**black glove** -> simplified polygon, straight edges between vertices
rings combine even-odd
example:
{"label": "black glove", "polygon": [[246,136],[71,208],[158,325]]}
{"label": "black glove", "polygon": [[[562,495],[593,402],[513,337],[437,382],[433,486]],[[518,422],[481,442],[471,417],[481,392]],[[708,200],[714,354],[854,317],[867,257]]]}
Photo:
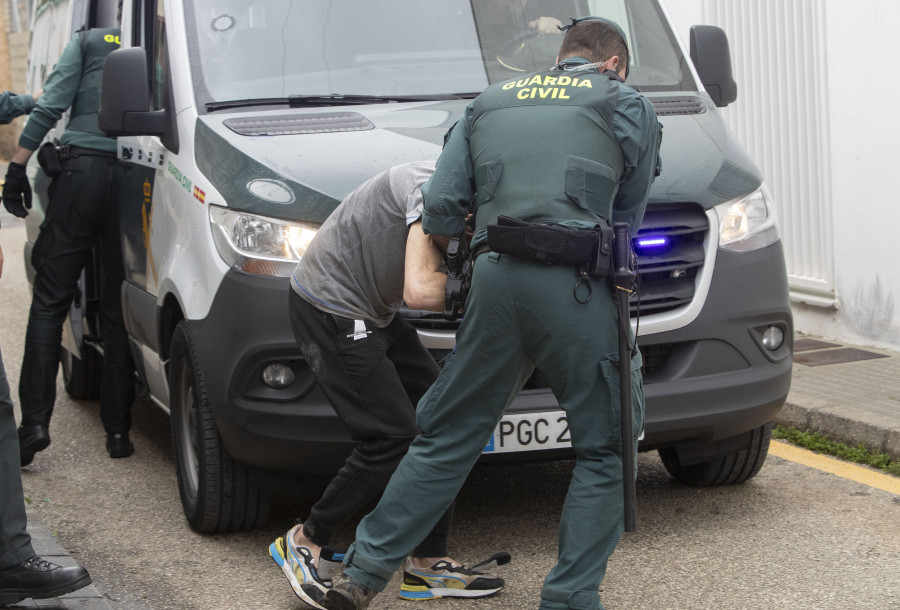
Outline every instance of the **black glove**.
{"label": "black glove", "polygon": [[2,199],[5,206],[10,213],[17,217],[24,218],[29,213],[26,211],[32,207],[32,191],[26,173],[26,167],[18,163],[12,162],[8,164],[8,169],[2,191]]}

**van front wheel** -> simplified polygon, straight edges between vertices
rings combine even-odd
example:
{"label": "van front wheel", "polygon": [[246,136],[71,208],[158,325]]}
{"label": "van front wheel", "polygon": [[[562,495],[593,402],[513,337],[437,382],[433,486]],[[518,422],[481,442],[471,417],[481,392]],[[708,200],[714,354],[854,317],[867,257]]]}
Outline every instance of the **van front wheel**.
{"label": "van front wheel", "polygon": [[181,321],[173,334],[169,373],[169,391],[171,415],[171,426],[176,459],[179,490],[184,512],[191,527],[198,532],[221,532],[242,530],[262,526],[268,517],[269,499],[253,481],[251,469],[232,459],[221,441],[208,399],[204,377],[195,352],[191,332],[185,321]]}
{"label": "van front wheel", "polygon": [[666,448],[658,450],[660,457],[667,471],[680,482],[692,486],[717,486],[743,483],[757,474],[767,458],[773,424],[769,422],[745,435],[746,441],[742,448],[708,461],[683,465],[676,448]]}

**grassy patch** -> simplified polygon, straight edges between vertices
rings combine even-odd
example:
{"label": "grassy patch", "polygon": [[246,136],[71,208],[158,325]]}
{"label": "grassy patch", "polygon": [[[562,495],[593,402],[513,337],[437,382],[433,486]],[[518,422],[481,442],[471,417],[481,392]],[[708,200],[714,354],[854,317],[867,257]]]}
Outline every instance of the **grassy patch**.
{"label": "grassy patch", "polygon": [[900,462],[891,459],[889,455],[882,452],[872,453],[861,443],[854,447],[844,443],[835,441],[819,434],[787,426],[776,426],[773,430],[772,438],[782,440],[818,453],[834,456],[850,462],[867,465],[886,472],[895,476],[900,476]]}

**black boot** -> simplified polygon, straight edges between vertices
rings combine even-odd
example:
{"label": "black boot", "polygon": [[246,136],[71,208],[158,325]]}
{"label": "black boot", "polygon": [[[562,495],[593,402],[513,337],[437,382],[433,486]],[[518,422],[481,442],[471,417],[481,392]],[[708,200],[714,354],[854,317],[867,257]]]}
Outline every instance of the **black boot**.
{"label": "black boot", "polygon": [[32,462],[36,453],[45,449],[50,445],[50,436],[47,427],[40,425],[23,425],[18,428],[18,434],[20,449],[20,456],[21,466],[26,466]]}
{"label": "black boot", "polygon": [[92,580],[87,570],[81,567],[65,568],[44,560],[36,555],[19,564],[0,570],[0,606],[10,605],[29,598],[37,599],[56,598],[91,584]]}
{"label": "black boot", "polygon": [[108,434],[107,439],[106,447],[111,458],[122,458],[129,457],[134,452],[134,447],[130,440],[128,433],[124,433]]}

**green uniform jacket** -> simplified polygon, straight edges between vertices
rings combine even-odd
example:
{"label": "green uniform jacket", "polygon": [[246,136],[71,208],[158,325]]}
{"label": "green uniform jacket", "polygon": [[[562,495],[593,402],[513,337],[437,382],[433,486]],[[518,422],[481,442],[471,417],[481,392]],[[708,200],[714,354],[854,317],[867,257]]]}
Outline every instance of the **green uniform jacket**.
{"label": "green uniform jacket", "polygon": [[32,96],[27,94],[18,95],[7,91],[0,94],[0,124],[7,124],[17,117],[30,112],[34,106],[34,100]]}
{"label": "green uniform jacket", "polygon": [[44,91],[35,105],[19,139],[19,146],[32,151],[37,149],[46,135],[54,126],[68,108],[72,108],[70,123],[60,139],[60,144],[71,145],[103,151],[116,152],[116,140],[105,135],[97,125],[97,115],[100,105],[103,61],[108,54],[120,46],[120,31],[117,27],[80,32],[69,42],[44,84]]}
{"label": "green uniform jacket", "polygon": [[[599,222],[628,222],[634,235],[642,219],[651,183],[660,170],[659,149],[662,131],[651,103],[631,87],[595,70],[549,70],[491,86],[468,106],[462,119],[451,129],[433,176],[423,187],[425,203],[423,226],[426,233],[456,235],[462,233],[465,214],[476,210],[476,230],[471,248],[477,248],[486,238],[486,225],[494,223],[498,213],[527,220],[561,222],[576,226],[591,226]],[[569,58],[567,65],[588,63],[580,58]]]}

